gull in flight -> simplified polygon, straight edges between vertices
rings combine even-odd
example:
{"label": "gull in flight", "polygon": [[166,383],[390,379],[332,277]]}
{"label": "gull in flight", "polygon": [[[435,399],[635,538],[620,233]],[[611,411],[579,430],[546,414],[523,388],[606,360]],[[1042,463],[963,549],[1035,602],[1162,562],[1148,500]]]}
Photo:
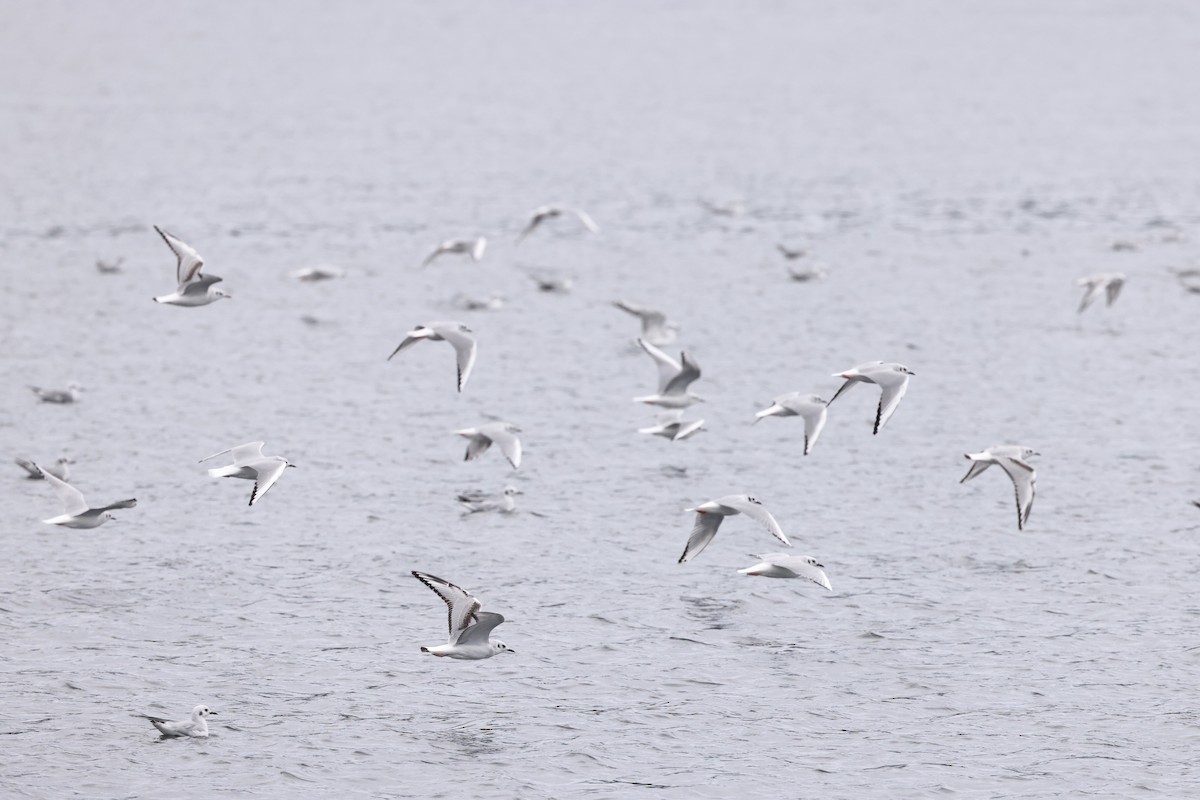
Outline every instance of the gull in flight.
{"label": "gull in flight", "polygon": [[64,456],[57,459],[56,464],[50,467],[41,467],[34,462],[18,458],[13,461],[27,472],[27,479],[42,480],[47,472],[62,481],[68,481],[70,476],[69,465],[74,461]]}
{"label": "gull in flight", "polygon": [[346,277],[346,270],[340,267],[328,265],[322,266],[313,266],[302,268],[291,273],[291,276],[302,282],[318,282]]}
{"label": "gull in flight", "polygon": [[530,221],[517,238],[517,244],[519,244],[539,227],[544,221],[560,217],[565,213],[570,213],[575,215],[586,229],[594,234],[599,232],[599,228],[589,215],[582,210],[552,205],[538,207],[532,212]]}
{"label": "gull in flight", "polygon": [[441,242],[433,252],[425,258],[421,265],[422,268],[427,267],[434,261],[444,254],[468,254],[474,263],[480,261],[486,249],[487,241],[485,237],[480,237],[473,239],[452,239]]}
{"label": "gull in flight", "polygon": [[398,353],[425,339],[433,341],[446,341],[452,345],[456,353],[458,391],[461,392],[467,381],[475,363],[477,352],[477,345],[470,328],[460,322],[445,321],[416,326],[388,357],[389,361]]}
{"label": "gull in flight", "polygon": [[655,435],[663,437],[673,441],[684,441],[704,429],[704,419],[694,420],[682,420],[683,409],[672,409],[660,414],[658,425],[638,429],[638,433]]}
{"label": "gull in flight", "polygon": [[652,345],[661,347],[675,341],[677,335],[678,327],[676,323],[669,321],[663,312],[647,308],[628,301],[613,301],[614,306],[640,319],[642,328],[642,339]]}
{"label": "gull in flight", "polygon": [[828,590],[832,588],[822,564],[818,563],[814,557],[798,556],[781,553],[770,553],[762,555],[751,554],[751,557],[758,559],[760,563],[738,570],[739,575],[786,579],[804,578],[814,582]]}
{"label": "gull in flight", "polygon": [[982,452],[964,454],[972,463],[968,472],[960,481],[961,484],[977,476],[993,464],[1001,466],[1012,481],[1015,489],[1018,529],[1022,530],[1027,523],[1036,491],[1036,471],[1028,462],[1028,458],[1039,454],[1031,448],[1013,445],[989,447]]}
{"label": "gull in flight", "polygon": [[906,366],[896,363],[887,363],[878,361],[864,363],[832,376],[847,379],[829,402],[830,404],[857,382],[864,382],[878,385],[882,389],[873,431],[876,435],[892,416],[906,392],[910,376],[915,375]]}
{"label": "gull in flight", "polygon": [[494,422],[475,427],[454,431],[454,433],[469,440],[464,460],[469,461],[476,459],[489,449],[494,442],[515,470],[521,464],[522,449],[521,442],[515,434],[522,431],[519,427],[507,422]]}
{"label": "gull in flight", "polygon": [[781,243],[777,243],[776,247],[785,259],[789,261],[795,260],[803,257],[806,255],[807,251],[803,249],[791,249]]}
{"label": "gull in flight", "polygon": [[95,262],[96,269],[102,274],[117,274],[123,272],[122,265],[126,259],[121,257],[112,262],[108,262],[98,259]]}
{"label": "gull in flight", "polygon": [[1081,313],[1103,294],[1106,296],[1107,305],[1111,306],[1117,298],[1126,280],[1126,276],[1122,273],[1102,273],[1078,279],[1075,284],[1085,287],[1085,293],[1078,308],[1077,313]]}
{"label": "gull in flight", "polygon": [[490,632],[505,620],[499,613],[482,612],[480,602],[464,589],[434,576],[413,570],[411,574],[436,593],[448,605],[449,637],[446,645],[421,646],[421,652],[441,657],[447,657],[464,660],[479,660],[489,658],[502,652],[514,653],[501,641],[489,642]]}
{"label": "gull in flight", "polygon": [[818,395],[793,392],[775,398],[770,407],[757,413],[754,423],[769,416],[801,416],[805,423],[804,446],[803,454],[807,455],[815,444],[827,420],[827,403]]}
{"label": "gull in flight", "polygon": [[677,563],[684,563],[702,552],[712,540],[725,517],[743,513],[765,526],[774,536],[787,546],[791,544],[774,518],[757,499],[743,494],[725,496],[686,510],[697,514],[693,529],[683,553]]}
{"label": "gull in flight", "polygon": [[276,456],[264,456],[262,452],[264,442],[257,441],[230,448],[201,459],[199,463],[227,454],[231,455],[233,465],[209,469],[208,476],[219,478],[238,478],[256,481],[248,504],[252,506],[265,495],[281,476],[286,468],[295,466],[283,458]]}
{"label": "gull in flight", "polygon": [[494,497],[478,490],[461,493],[456,497],[466,510],[468,514],[495,511],[503,513],[512,513],[515,509],[515,495],[522,494],[520,490],[510,485],[505,487],[502,493],[498,496]]}
{"label": "gull in flight", "polygon": [[165,738],[185,737],[202,738],[208,738],[209,732],[206,717],[218,714],[204,705],[196,705],[192,711],[190,719],[176,722],[168,721],[158,717],[148,715],[144,715],[161,734]]}
{"label": "gull in flight", "polygon": [[80,491],[43,469],[43,478],[57,493],[64,506],[64,514],[42,521],[48,524],[53,524],[76,529],[88,529],[98,527],[107,521],[117,519],[109,512],[114,509],[135,507],[137,503],[136,499],[127,499],[97,508],[90,508]]}
{"label": "gull in flight", "polygon": [[186,307],[195,307],[210,304],[222,298],[232,298],[222,289],[214,285],[222,280],[221,277],[201,273],[204,263],[197,251],[183,241],[154,225],[156,230],[177,257],[177,289],[173,293],[153,298],[155,302]]}
{"label": "gull in flight", "polygon": [[658,392],[652,395],[635,397],[634,401],[661,406],[670,409],[681,409],[703,400],[698,396],[688,391],[688,387],[701,376],[700,368],[696,363],[690,360],[685,352],[681,353],[680,360],[676,361],[655,346],[640,338],[636,342],[654,360],[659,372]]}
{"label": "gull in flight", "polygon": [[55,389],[46,389],[36,386],[29,387],[39,398],[43,402],[58,404],[67,404],[79,401],[79,393],[85,388],[75,382],[69,384],[65,390]]}

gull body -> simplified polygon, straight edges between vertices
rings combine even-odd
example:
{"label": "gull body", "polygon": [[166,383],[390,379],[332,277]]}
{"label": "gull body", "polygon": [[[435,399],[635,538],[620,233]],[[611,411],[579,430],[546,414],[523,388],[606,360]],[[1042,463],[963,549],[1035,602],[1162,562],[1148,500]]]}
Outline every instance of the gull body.
{"label": "gull body", "polygon": [[505,297],[495,294],[485,296],[481,295],[469,295],[460,293],[453,298],[451,302],[459,309],[471,311],[497,310],[503,307],[505,303]]}
{"label": "gull body", "polygon": [[655,346],[662,346],[672,343],[677,337],[678,326],[673,322],[669,321],[663,312],[645,307],[628,301],[614,301],[613,306],[640,319],[642,330],[641,339]]}
{"label": "gull body", "polygon": [[656,435],[674,441],[684,441],[704,429],[704,419],[694,420],[682,420],[682,409],[674,409],[667,411],[660,415],[658,425],[638,429],[638,433]]}
{"label": "gull body", "polygon": [[801,416],[805,422],[804,445],[803,455],[807,455],[815,444],[826,422],[827,416],[827,403],[818,395],[793,392],[775,398],[771,406],[757,413],[753,424],[769,416]]}
{"label": "gull body", "polygon": [[95,263],[97,271],[103,274],[118,274],[123,271],[122,266],[125,260],[123,256],[112,262],[108,262],[97,259]]}
{"label": "gull body", "polygon": [[68,384],[66,390],[54,389],[46,389],[36,386],[29,387],[38,397],[43,402],[57,404],[66,404],[73,403],[78,401],[83,387],[73,382]]}
{"label": "gull body", "polygon": [[233,463],[229,466],[208,469],[209,477],[247,479],[255,482],[248,505],[252,506],[265,495],[281,476],[286,468],[295,466],[282,457],[262,455],[263,441],[257,441],[230,448],[201,459],[199,464],[222,455],[230,454]]}
{"label": "gull body", "polygon": [[73,463],[70,459],[64,456],[57,459],[55,466],[40,466],[34,462],[18,458],[13,461],[27,472],[27,478],[33,480],[43,480],[46,473],[50,474],[62,481],[68,481],[70,476],[69,464]]}
{"label": "gull body", "polygon": [[446,645],[421,646],[421,652],[440,657],[446,657],[463,660],[480,660],[492,657],[502,652],[513,652],[501,641],[490,642],[490,632],[505,620],[499,613],[482,612],[480,602],[467,591],[449,582],[432,575],[414,570],[410,573],[438,595],[447,604],[449,636]]}
{"label": "gull body", "polygon": [[43,520],[44,523],[76,529],[89,529],[97,527],[107,521],[117,519],[109,512],[114,509],[135,507],[137,503],[136,499],[121,500],[105,506],[94,508],[89,507],[81,492],[47,471],[43,470],[43,478],[55,491],[64,505],[64,514]]}
{"label": "gull body", "polygon": [[206,305],[231,296],[215,284],[223,280],[219,276],[201,274],[204,264],[203,260],[195,249],[178,238],[155,226],[153,226],[177,258],[177,289],[173,293],[153,298],[157,303],[188,307],[196,307]]}
{"label": "gull body", "polygon": [[530,220],[517,238],[516,243],[519,244],[547,220],[557,219],[567,212],[576,216],[585,229],[593,233],[599,233],[599,228],[589,215],[582,210],[554,205],[544,205],[532,211]]}
{"label": "gull body", "polygon": [[790,266],[788,268],[789,277],[796,282],[808,282],[817,280],[821,280],[827,277],[827,270],[822,264],[815,264],[807,269],[797,269]]}
{"label": "gull body", "polygon": [[654,361],[659,373],[659,387],[656,394],[633,398],[635,402],[640,402],[656,405],[670,409],[681,409],[703,400],[698,396],[688,391],[688,387],[702,375],[699,366],[688,358],[687,353],[681,353],[679,361],[673,359],[658,348],[642,339],[638,339],[637,343]]}
{"label": "gull body", "polygon": [[807,251],[803,249],[793,249],[788,247],[781,243],[777,243],[776,248],[786,260],[791,261],[804,257],[806,255]]}
{"label": "gull body", "polygon": [[148,715],[144,715],[164,738],[189,737],[194,738],[208,738],[209,732],[206,717],[218,714],[204,705],[196,705],[192,711],[190,719],[176,722],[168,721],[158,717]]}
{"label": "gull body", "polygon": [[1107,306],[1111,306],[1118,297],[1126,279],[1125,273],[1102,273],[1081,278],[1076,281],[1077,285],[1086,288],[1076,313],[1081,313],[1103,294],[1106,298]]}
{"label": "gull body", "polygon": [[457,500],[466,510],[468,514],[495,511],[503,513],[512,513],[516,509],[515,495],[521,494],[520,490],[512,486],[506,486],[500,496],[491,496],[479,491],[465,492],[458,495]]}
{"label": "gull body", "polygon": [[888,363],[877,361],[864,363],[843,372],[833,374],[833,377],[845,378],[845,382],[838,390],[829,402],[829,405],[848,389],[856,383],[863,382],[877,385],[882,389],[874,426],[873,433],[877,435],[894,413],[906,392],[910,375],[915,375],[906,366],[896,363]]}
{"label": "gull body", "polygon": [[398,353],[425,339],[432,341],[445,341],[452,345],[456,353],[457,381],[458,392],[462,392],[475,363],[477,352],[477,344],[470,328],[461,322],[443,321],[419,325],[409,332],[388,358],[389,362]]}
{"label": "gull body", "polygon": [[678,563],[683,563],[693,558],[705,549],[712,540],[725,517],[743,513],[761,524],[785,545],[792,546],[774,518],[756,498],[743,494],[725,496],[685,510],[697,514],[690,537]]}
{"label": "gull body", "polygon": [[494,422],[475,427],[454,431],[454,433],[469,440],[464,459],[468,461],[476,459],[489,449],[493,443],[497,444],[505,457],[516,470],[521,463],[522,451],[521,443],[516,434],[522,430],[517,426],[507,422]]}
{"label": "gull body", "polygon": [[1029,456],[1040,455],[1031,448],[1014,445],[1002,445],[988,448],[979,453],[967,453],[963,455],[972,463],[966,475],[960,480],[960,484],[977,476],[994,464],[999,465],[1013,482],[1016,502],[1018,529],[1022,530],[1027,523],[1036,491],[1036,470],[1028,462]]}
{"label": "gull body", "polygon": [[421,265],[422,268],[427,267],[442,255],[449,254],[468,254],[473,262],[478,262],[483,257],[487,243],[486,237],[478,237],[474,239],[452,239],[441,242],[433,252],[425,258]]}
{"label": "gull body", "polygon": [[833,590],[822,565],[812,557],[792,555],[781,553],[770,553],[762,555],[750,554],[760,562],[746,568],[739,569],[737,573],[749,576],[788,579],[804,578],[814,582],[828,590]]}
{"label": "gull body", "polygon": [[326,265],[322,266],[312,266],[302,268],[291,273],[292,277],[303,282],[317,282],[342,278],[346,276],[346,271],[342,268],[335,266]]}

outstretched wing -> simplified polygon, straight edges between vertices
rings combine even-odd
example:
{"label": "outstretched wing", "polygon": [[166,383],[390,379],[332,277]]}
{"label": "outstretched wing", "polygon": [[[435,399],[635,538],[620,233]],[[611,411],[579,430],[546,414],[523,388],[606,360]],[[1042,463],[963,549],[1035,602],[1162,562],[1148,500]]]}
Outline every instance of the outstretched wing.
{"label": "outstretched wing", "polygon": [[285,461],[280,460],[271,467],[264,466],[255,469],[257,476],[248,505],[253,506],[278,480],[288,465]]}
{"label": "outstretched wing", "polygon": [[827,406],[822,406],[817,413],[804,415],[805,425],[805,441],[803,454],[807,456],[814,445],[815,445],[827,421]]}
{"label": "outstretched wing", "polygon": [[577,216],[581,223],[592,233],[599,233],[599,227],[587,213],[578,209],[571,209],[573,213]]}
{"label": "outstretched wing", "polygon": [[501,450],[514,469],[518,468],[521,462],[522,450],[521,442],[517,436],[505,428],[500,428],[489,432],[490,438]]}
{"label": "outstretched wing", "polygon": [[203,266],[203,260],[196,250],[181,240],[158,227],[154,226],[156,230],[177,257],[177,285],[182,286],[194,280],[199,273]]}
{"label": "outstretched wing", "polygon": [[1109,281],[1105,287],[1107,305],[1111,306],[1115,301],[1119,295],[1124,283],[1124,279],[1120,278],[1114,278]]}
{"label": "outstretched wing", "polygon": [[1077,313],[1081,313],[1089,307],[1101,294],[1104,290],[1103,282],[1098,280],[1085,278],[1076,282],[1078,284],[1086,287],[1085,293],[1077,310]]}
{"label": "outstretched wing", "polygon": [[477,621],[462,631],[457,640],[457,644],[463,645],[474,644],[487,644],[492,630],[506,620],[501,614],[493,612],[478,612],[476,616]]}
{"label": "outstretched wing", "polygon": [[476,339],[458,329],[439,330],[440,335],[454,347],[456,354],[457,376],[457,383],[458,391],[461,392],[469,377],[475,363],[477,352]]}
{"label": "outstretched wing", "polygon": [[690,560],[704,550],[712,540],[723,520],[723,515],[697,511],[694,525],[685,549],[677,563],[683,563]]}
{"label": "outstretched wing", "polygon": [[1028,521],[1036,491],[1036,471],[1031,465],[1017,458],[1000,458],[996,461],[1006,472],[1012,480],[1014,484],[1019,530],[1023,530],[1024,526]]}
{"label": "outstretched wing", "polygon": [[658,392],[664,393],[667,386],[680,372],[682,368],[681,363],[676,361],[657,347],[641,338],[637,338],[637,343],[654,361],[659,374]]}
{"label": "outstretched wing", "polygon": [[[960,480],[960,484],[972,479],[983,472],[995,462],[991,460],[972,460],[972,463],[967,474]],[[970,455],[964,455],[970,460]]]}
{"label": "outstretched wing", "polygon": [[668,381],[661,391],[663,395],[685,394],[690,385],[702,375],[699,366],[688,358],[687,353],[683,351],[681,355],[679,372]]}
{"label": "outstretched wing", "polygon": [[41,470],[43,477],[53,488],[63,503],[65,514],[69,516],[76,516],[88,512],[89,508],[81,492],[55,476],[45,469]]}
{"label": "outstretched wing", "polygon": [[260,441],[256,441],[237,446],[233,448],[227,449],[201,459],[198,463],[202,463],[222,455],[231,454],[232,461],[236,464],[243,464],[249,461],[263,458],[262,449],[264,442]]}
{"label": "outstretched wing", "polygon": [[[881,395],[874,429],[873,433],[878,434],[894,413],[900,401],[905,395],[908,384],[908,376],[904,375],[902,380],[881,385]],[[878,378],[875,383],[879,383]]]}
{"label": "outstretched wing", "polygon": [[455,644],[464,631],[473,623],[478,622],[478,613],[481,607],[479,601],[462,588],[435,576],[413,570],[411,574],[436,593],[448,605],[449,644]]}
{"label": "outstretched wing", "polygon": [[720,498],[717,502],[744,514],[760,523],[778,539],[786,545],[791,546],[790,542],[784,534],[778,523],[762,504],[750,500],[744,496],[735,495]]}

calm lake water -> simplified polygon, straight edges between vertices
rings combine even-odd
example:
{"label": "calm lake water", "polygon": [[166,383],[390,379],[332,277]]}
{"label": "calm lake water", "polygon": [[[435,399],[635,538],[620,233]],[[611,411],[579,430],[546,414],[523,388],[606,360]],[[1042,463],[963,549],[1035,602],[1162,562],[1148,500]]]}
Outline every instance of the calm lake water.
{"label": "calm lake water", "polygon": [[[1200,523],[1199,296],[1184,293],[1167,269],[1197,268],[1200,9],[1188,2],[915,2],[85,3],[15,1],[0,26],[0,456],[74,460],[72,482],[95,504],[136,496],[140,505],[92,532],[44,526],[61,508],[49,487],[11,469],[1,483],[0,793],[7,797],[476,797],[1179,798],[1197,793]],[[637,324],[609,304],[620,297],[668,310],[704,376],[695,386],[708,430],[681,444],[635,433],[655,415],[629,398],[653,390],[654,366],[632,346]],[[777,543],[745,517],[733,518],[697,560],[677,565],[698,502],[741,491],[760,497],[802,553],[824,563],[834,589],[735,574]],[[778,393],[837,391],[835,372],[874,358],[905,363],[916,373],[895,417],[873,437],[877,389],[859,386],[833,404],[823,437],[806,458],[799,419],[751,420]],[[517,653],[477,663],[430,659],[418,647],[444,640],[445,610],[410,569],[459,582],[509,620],[496,632]],[[1038,495],[1027,530],[1016,531],[1011,485],[998,469],[961,486],[965,453],[1005,442],[1037,448]],[[297,465],[252,509],[249,482],[209,480],[200,457],[257,438]],[[195,310],[154,304],[174,287],[173,261],[151,224],[193,243],[235,299]],[[385,360],[410,327],[462,318],[479,336],[478,366],[460,396],[449,347],[430,343]],[[467,464],[455,431],[496,417],[522,426],[526,460],[515,474],[495,451]],[[161,741],[140,713],[180,718],[201,701],[217,710],[209,740]],[[554,201],[585,208],[602,228],[592,237],[566,219],[513,246],[531,208]],[[1076,277],[1108,270],[1129,275],[1119,302],[1078,315]],[[519,486],[518,514],[461,517],[455,492]],[[439,240],[477,234],[491,241],[479,265],[454,256],[416,268]],[[792,283],[775,243],[803,247],[830,272],[825,282]],[[40,405],[25,385],[64,386],[73,379],[87,387],[77,405]],[[495,312],[457,311],[455,294],[496,292],[508,302]],[[302,285],[289,272],[323,262],[347,269],[346,279]],[[574,280],[569,294],[539,293],[527,271],[555,271]],[[119,258],[124,272],[101,276],[93,262]]]}

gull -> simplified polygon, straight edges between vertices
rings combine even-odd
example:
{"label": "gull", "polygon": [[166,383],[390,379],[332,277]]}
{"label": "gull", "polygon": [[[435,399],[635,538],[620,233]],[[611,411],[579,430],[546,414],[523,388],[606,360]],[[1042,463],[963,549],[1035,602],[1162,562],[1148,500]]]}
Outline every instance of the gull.
{"label": "gull", "polygon": [[489,658],[501,652],[513,652],[501,641],[489,642],[490,632],[504,621],[504,617],[497,613],[480,611],[481,603],[464,589],[432,575],[413,570],[411,574],[436,593],[448,606],[449,639],[446,645],[421,646],[421,652],[440,657],[447,657],[464,660],[480,660]]}
{"label": "gull", "polygon": [[774,398],[770,407],[757,413],[753,424],[769,416],[801,416],[805,423],[804,446],[803,454],[807,455],[815,444],[826,422],[827,416],[827,403],[819,395],[794,392]]}
{"label": "gull", "polygon": [[788,268],[789,275],[792,280],[798,282],[808,282],[823,279],[827,277],[827,272],[825,266],[818,263],[806,269],[797,269],[790,266]]}
{"label": "gull", "polygon": [[89,507],[81,492],[48,471],[42,470],[44,479],[57,493],[64,506],[64,514],[42,521],[48,524],[53,524],[76,529],[88,529],[98,527],[107,521],[116,519],[109,511],[119,508],[134,508],[137,503],[136,499],[127,499],[97,508]]}
{"label": "gull", "polygon": [[530,221],[517,238],[516,243],[519,244],[546,220],[558,218],[565,213],[570,213],[575,215],[586,229],[594,234],[599,232],[599,228],[589,215],[582,210],[554,205],[544,205],[532,211]]}
{"label": "gull", "polygon": [[1117,298],[1127,277],[1122,273],[1101,273],[1077,279],[1076,284],[1085,288],[1085,293],[1078,308],[1077,313],[1081,313],[1091,305],[1103,293],[1106,297],[1107,306],[1111,306]]}
{"label": "gull", "polygon": [[654,426],[638,429],[638,433],[655,435],[663,437],[673,441],[684,441],[704,429],[704,420],[682,420],[683,409],[673,409],[665,412],[659,416],[659,422]]}
{"label": "gull", "polygon": [[201,459],[199,463],[227,454],[231,454],[232,465],[207,470],[210,477],[247,479],[256,481],[249,501],[250,507],[261,499],[280,477],[286,468],[295,466],[282,457],[274,456],[263,456],[262,449],[264,442],[257,441],[230,448]]}
{"label": "gull", "polygon": [[703,208],[716,216],[729,217],[739,217],[745,214],[746,210],[744,203],[740,201],[736,201],[723,205],[711,201],[705,198],[697,197],[696,202]]}
{"label": "gull", "polygon": [[792,546],[773,516],[763,507],[760,501],[746,494],[725,496],[686,510],[697,514],[693,529],[683,553],[677,563],[684,563],[699,554],[712,540],[725,517],[743,513],[765,526],[773,535],[787,546]]}
{"label": "gull", "polygon": [[219,276],[201,274],[204,263],[197,251],[183,241],[154,225],[156,230],[177,257],[177,289],[173,293],[153,298],[155,302],[186,307],[197,307],[212,303],[222,298],[232,298],[224,290],[213,285],[223,280]]}
{"label": "gull", "polygon": [[781,243],[777,243],[776,247],[786,260],[790,261],[798,259],[806,255],[807,251],[803,249],[791,249]]}
{"label": "gull", "polygon": [[302,282],[316,282],[346,277],[346,271],[340,267],[328,265],[306,267],[292,272],[291,276]]}
{"label": "gull", "polygon": [[28,386],[39,398],[43,402],[58,404],[67,404],[79,401],[79,393],[85,387],[73,382],[68,384],[66,390],[52,389],[46,389],[36,386]]}
{"label": "gull", "polygon": [[34,462],[18,458],[13,461],[28,473],[27,479],[40,480],[44,479],[44,473],[48,473],[62,481],[69,481],[69,465],[74,461],[64,456],[57,459],[56,464],[50,467],[41,467]]}
{"label": "gull", "polygon": [[671,409],[681,409],[703,400],[698,396],[688,391],[688,387],[701,376],[700,368],[696,363],[690,360],[685,352],[681,352],[680,360],[676,361],[659,349],[643,339],[638,338],[637,343],[655,362],[659,372],[659,382],[657,394],[632,398],[636,402],[641,402]]}
{"label": "gull", "polygon": [[814,558],[807,556],[798,556],[781,553],[770,553],[762,555],[751,554],[752,558],[759,559],[760,563],[738,570],[739,574],[750,576],[786,579],[806,578],[831,591],[832,587],[822,565]]}
{"label": "gull", "polygon": [[524,270],[529,278],[534,281],[540,291],[548,293],[564,294],[569,292],[573,285],[573,277],[546,270]]}
{"label": "gull", "polygon": [[96,270],[102,274],[117,274],[123,272],[122,265],[125,261],[124,257],[120,257],[116,261],[108,262],[98,259],[95,261]]}
{"label": "gull", "polygon": [[475,362],[477,353],[477,345],[470,328],[460,322],[444,321],[415,326],[387,359],[390,360],[398,353],[424,339],[435,341],[447,341],[452,345],[456,353],[458,391],[461,392],[469,377]]}
{"label": "gull", "polygon": [[487,241],[485,237],[480,237],[473,239],[452,239],[441,242],[433,252],[425,258],[421,265],[422,269],[427,266],[444,254],[468,254],[475,263],[481,260],[486,249]]}
{"label": "gull", "polygon": [[1181,269],[1173,268],[1167,270],[1174,275],[1184,289],[1191,293],[1200,293],[1200,269],[1190,268]]}
{"label": "gull", "polygon": [[511,463],[514,469],[518,468],[521,462],[522,448],[520,441],[515,434],[522,431],[519,427],[507,422],[494,422],[471,428],[454,431],[454,433],[470,440],[467,447],[464,460],[469,461],[479,457],[494,443],[498,445],[506,459]]}
{"label": "gull", "polygon": [[618,300],[613,302],[613,306],[639,318],[642,326],[642,339],[655,346],[662,346],[672,343],[676,338],[678,327],[676,323],[669,321],[663,312],[647,308],[631,302]]}
{"label": "gull", "polygon": [[906,392],[910,375],[915,375],[902,364],[878,361],[864,363],[843,372],[833,374],[833,377],[840,377],[847,380],[829,401],[829,405],[856,382],[864,382],[878,385],[882,389],[873,431],[876,435],[892,416]]}
{"label": "gull", "polygon": [[1012,481],[1015,489],[1018,529],[1022,530],[1027,523],[1036,491],[1036,471],[1026,460],[1031,456],[1040,454],[1028,447],[1012,445],[1005,445],[988,448],[979,453],[965,453],[965,457],[972,462],[969,472],[960,480],[960,484],[977,476],[993,464],[997,464],[1002,467]]}
{"label": "gull", "polygon": [[466,508],[468,514],[493,511],[498,511],[502,513],[512,513],[515,509],[515,495],[522,493],[519,489],[510,485],[505,487],[502,493],[498,496],[494,497],[478,490],[462,493],[457,496],[457,500]]}
{"label": "gull", "polygon": [[209,732],[206,717],[218,714],[204,705],[198,705],[193,708],[190,720],[173,722],[154,716],[144,715],[161,734],[165,738],[185,737],[202,738],[208,738]]}
{"label": "gull", "polygon": [[485,296],[479,295],[471,295],[460,293],[453,297],[450,303],[463,310],[473,311],[492,310],[497,310],[503,307],[506,299],[501,295],[495,294]]}

